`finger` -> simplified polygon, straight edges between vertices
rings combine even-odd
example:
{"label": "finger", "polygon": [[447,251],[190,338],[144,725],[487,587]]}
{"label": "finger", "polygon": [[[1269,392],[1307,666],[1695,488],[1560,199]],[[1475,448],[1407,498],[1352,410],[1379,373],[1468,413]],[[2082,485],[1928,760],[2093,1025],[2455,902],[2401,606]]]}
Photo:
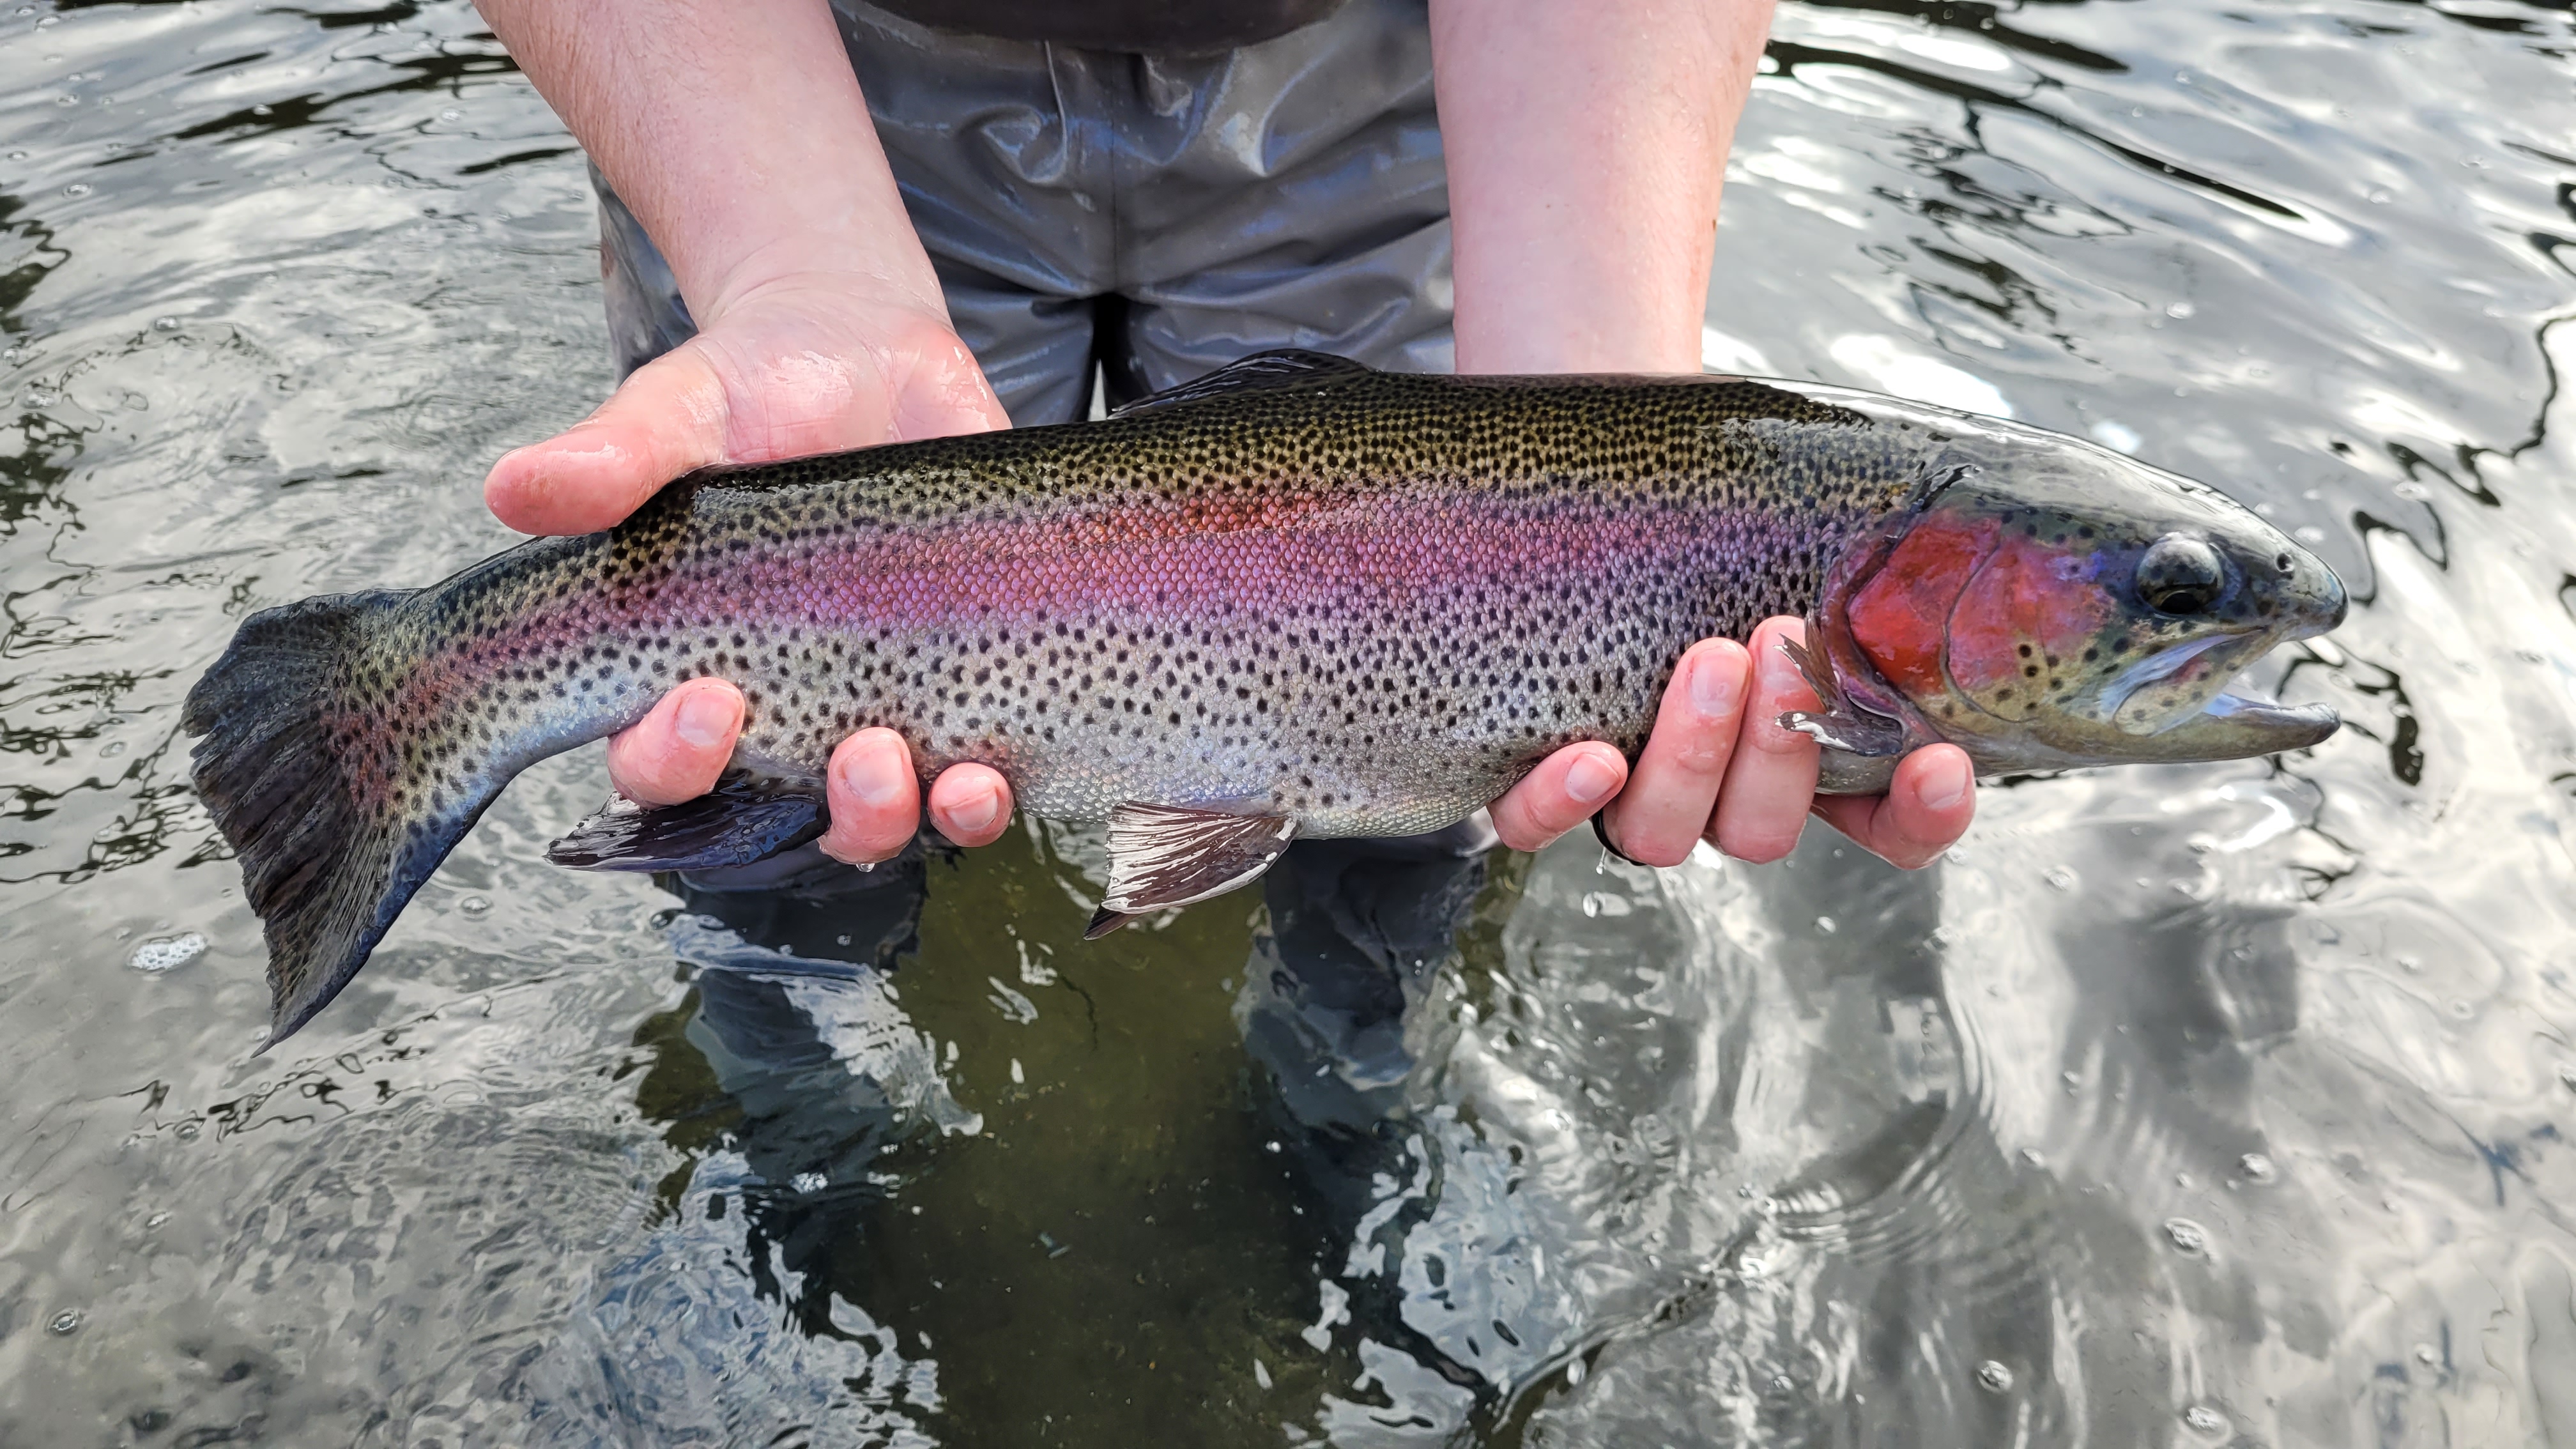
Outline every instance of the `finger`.
{"label": "finger", "polygon": [[1943,743],[1916,750],[1900,762],[1885,797],[1818,797],[1815,812],[1863,847],[1906,870],[1923,867],[1959,841],[1973,817],[1973,767],[1964,750]]}
{"label": "finger", "polygon": [[1813,739],[1779,723],[1783,712],[1820,709],[1820,702],[1782,646],[1784,640],[1803,639],[1803,624],[1785,616],[1759,625],[1748,643],[1753,679],[1752,693],[1717,803],[1712,838],[1729,855],[1759,863],[1787,856],[1798,840],[1813,799],[1818,775],[1819,747]]}
{"label": "finger", "polygon": [[1608,744],[1596,741],[1573,744],[1552,754],[1492,806],[1491,815],[1497,834],[1510,849],[1536,851],[1585,820],[1617,793],[1629,775],[1624,757]]}
{"label": "finger", "polygon": [[834,751],[826,778],[830,826],[819,844],[826,855],[851,864],[876,863],[898,855],[917,833],[921,811],[919,786],[905,741],[891,730],[871,727],[846,738]]}
{"label": "finger", "polygon": [[952,335],[925,346],[923,356],[896,392],[893,422],[894,436],[900,440],[918,440],[1009,428],[1010,420],[968,346]]}
{"label": "finger", "polygon": [[986,765],[967,763],[948,767],[933,783],[929,797],[929,817],[944,838],[963,847],[989,844],[1004,834],[1011,810],[1011,793],[1006,779]]}
{"label": "finger", "polygon": [[1705,640],[1686,653],[1665,691],[1653,729],[1626,787],[1603,813],[1603,825],[1620,851],[1641,864],[1675,866],[1688,857],[1710,821],[1738,736],[1752,665],[1744,647],[1730,640]]}
{"label": "finger", "polygon": [[686,344],[638,369],[595,413],[562,435],[509,452],[496,462],[485,482],[486,503],[503,523],[523,533],[568,536],[607,529],[624,519],[672,478],[724,459],[728,425],[727,389],[701,348]]}
{"label": "finger", "polygon": [[645,718],[609,739],[608,762],[612,786],[620,795],[644,805],[670,805],[698,797],[712,788],[728,763],[744,717],[744,699],[733,685],[717,678],[686,681],[659,700]]}

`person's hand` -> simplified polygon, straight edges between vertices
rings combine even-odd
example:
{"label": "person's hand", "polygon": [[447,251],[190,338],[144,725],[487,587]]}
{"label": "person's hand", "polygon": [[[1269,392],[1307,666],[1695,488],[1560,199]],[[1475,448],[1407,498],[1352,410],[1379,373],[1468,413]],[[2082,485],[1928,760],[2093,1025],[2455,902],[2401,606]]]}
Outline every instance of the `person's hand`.
{"label": "person's hand", "polygon": [[[691,340],[636,371],[592,416],[558,437],[510,452],[497,462],[486,483],[486,500],[503,523],[532,534],[576,534],[612,527],[678,475],[713,464],[749,463],[868,445],[1006,427],[1008,418],[935,299],[912,299],[874,277],[806,275],[783,278],[726,303]],[[671,805],[707,792],[728,764],[745,715],[742,695],[725,680],[701,679],[682,684],[609,744],[610,779],[620,794],[645,805]],[[821,844],[826,853],[855,864],[891,858],[912,839],[923,811],[920,785],[905,743],[892,730],[861,730],[836,748],[826,779],[831,825]],[[950,840],[973,846],[999,837],[1012,807],[1008,786],[996,770],[970,763],[944,771],[928,793],[931,820]]]}
{"label": "person's hand", "polygon": [[1514,849],[1535,850],[1601,811],[1605,832],[1621,853],[1650,866],[1678,865],[1703,838],[1728,855],[1755,862],[1777,860],[1794,848],[1810,810],[1870,851],[1908,870],[1927,864],[1961,838],[1973,814],[1973,769],[1965,752],[1945,743],[1916,750],[1902,760],[1884,797],[1816,797],[1820,745],[1777,721],[1784,712],[1817,709],[1820,702],[1780,644],[1804,636],[1800,620],[1783,617],[1757,627],[1749,647],[1725,639],[1704,641],[1685,654],[1664,694],[1655,725],[1632,774],[1618,750],[1600,741],[1572,745],[1550,756],[1491,807],[1500,839]]}

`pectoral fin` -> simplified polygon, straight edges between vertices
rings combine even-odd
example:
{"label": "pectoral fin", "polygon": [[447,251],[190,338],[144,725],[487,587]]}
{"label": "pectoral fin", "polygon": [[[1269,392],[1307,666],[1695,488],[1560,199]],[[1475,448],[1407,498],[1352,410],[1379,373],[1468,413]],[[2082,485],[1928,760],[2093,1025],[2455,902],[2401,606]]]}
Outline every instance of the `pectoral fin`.
{"label": "pectoral fin", "polygon": [[1256,879],[1278,859],[1295,835],[1295,823],[1287,818],[1131,803],[1116,807],[1109,826],[1110,882],[1103,904],[1085,931],[1085,939],[1099,939],[1145,913],[1186,905],[1216,896]]}
{"label": "pectoral fin", "polygon": [[1779,724],[1812,737],[1828,748],[1867,758],[1902,755],[1910,745],[1905,723],[1859,703],[1841,688],[1829,658],[1810,650],[1797,640],[1783,640],[1780,647],[1792,659],[1824,705],[1820,711],[1792,711],[1781,716]]}
{"label": "pectoral fin", "polygon": [[710,793],[672,806],[644,807],[619,798],[548,846],[547,857],[555,864],[589,870],[654,871],[705,870],[747,865],[820,837],[826,825],[825,803],[814,786],[790,785],[737,771],[722,778]]}

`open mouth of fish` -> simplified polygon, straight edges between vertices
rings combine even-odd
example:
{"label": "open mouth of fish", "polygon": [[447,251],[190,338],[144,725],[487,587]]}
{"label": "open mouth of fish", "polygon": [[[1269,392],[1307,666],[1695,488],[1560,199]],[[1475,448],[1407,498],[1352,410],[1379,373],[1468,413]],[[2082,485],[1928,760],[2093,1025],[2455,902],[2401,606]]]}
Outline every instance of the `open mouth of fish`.
{"label": "open mouth of fish", "polygon": [[[2189,735],[2214,726],[2236,736],[2278,738],[2271,751],[2301,748],[2330,736],[2341,722],[2333,708],[2323,705],[2286,705],[2243,688],[2214,690],[2200,707],[2165,710],[2146,707],[2140,695],[2157,684],[2172,684],[2194,695],[2252,663],[2260,655],[2228,646],[2244,646],[2256,636],[2249,632],[2214,633],[2162,651],[2125,672],[2104,693],[2113,718],[2126,733],[2163,738]],[[2314,627],[2274,639],[2275,646],[2325,630]]]}

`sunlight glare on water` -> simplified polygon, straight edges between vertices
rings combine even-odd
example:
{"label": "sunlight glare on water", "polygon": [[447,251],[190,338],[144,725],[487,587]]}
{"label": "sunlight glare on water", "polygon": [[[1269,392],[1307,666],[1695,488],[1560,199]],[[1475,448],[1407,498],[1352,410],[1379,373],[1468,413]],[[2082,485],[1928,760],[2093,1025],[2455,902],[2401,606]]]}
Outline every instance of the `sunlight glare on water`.
{"label": "sunlight glare on water", "polygon": [[2076,434],[2222,486],[2316,548],[2352,587],[2351,623],[2256,669],[2255,684],[2345,712],[2340,736],[2289,759],[2020,781],[1984,792],[1974,835],[1931,874],[1904,878],[1820,837],[1784,866],[1626,867],[1581,834],[1534,860],[1492,859],[1453,950],[1385,951],[1377,994],[1282,985],[1279,907],[1251,891],[1085,946],[1098,833],[1036,826],[930,873],[919,927],[835,924],[800,951],[752,945],[644,880],[555,871],[541,848],[605,793],[595,751],[543,765],[502,797],[335,1007],[269,1055],[258,928],[187,784],[177,702],[247,611],[317,592],[433,580],[508,543],[476,487],[493,456],[578,418],[608,387],[591,204],[577,152],[465,5],[0,4],[0,577],[0,988],[23,1045],[0,1070],[0,1443],[1600,1444],[2576,1444],[2576,1165],[2576,402],[2576,202],[2567,12],[2505,1],[2000,5],[1877,0],[1785,4],[1733,159],[1704,353],[1710,366],[1889,389]]}

